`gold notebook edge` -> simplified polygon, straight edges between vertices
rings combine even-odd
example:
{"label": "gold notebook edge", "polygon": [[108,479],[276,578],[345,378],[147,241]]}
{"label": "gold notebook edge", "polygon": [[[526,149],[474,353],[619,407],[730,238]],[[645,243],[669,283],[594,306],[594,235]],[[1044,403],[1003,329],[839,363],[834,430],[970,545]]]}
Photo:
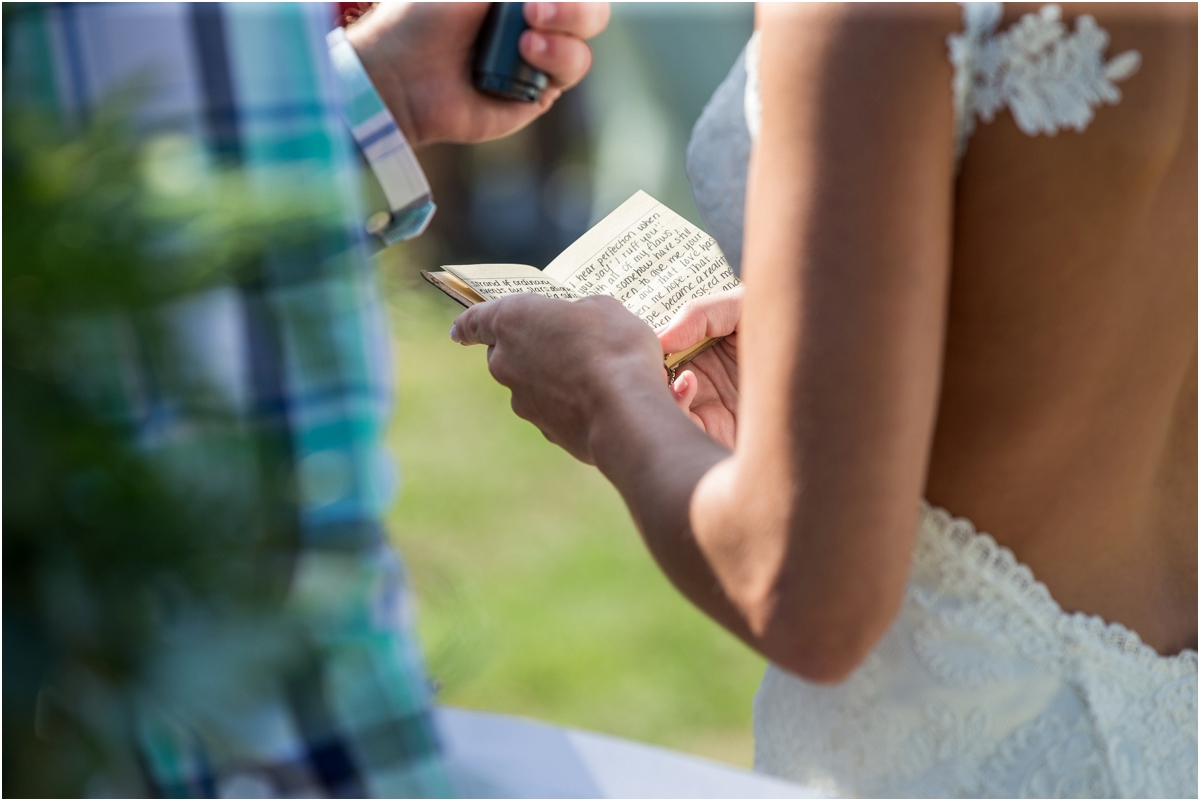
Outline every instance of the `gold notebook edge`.
{"label": "gold notebook edge", "polygon": [[683,365],[692,360],[702,353],[721,341],[724,337],[711,337],[685,350],[674,353],[665,354],[664,359],[664,365],[671,371],[676,371]]}
{"label": "gold notebook edge", "polygon": [[433,271],[421,270],[420,274],[425,280],[460,304],[467,308],[478,303],[484,302],[486,300],[467,284],[448,271]]}

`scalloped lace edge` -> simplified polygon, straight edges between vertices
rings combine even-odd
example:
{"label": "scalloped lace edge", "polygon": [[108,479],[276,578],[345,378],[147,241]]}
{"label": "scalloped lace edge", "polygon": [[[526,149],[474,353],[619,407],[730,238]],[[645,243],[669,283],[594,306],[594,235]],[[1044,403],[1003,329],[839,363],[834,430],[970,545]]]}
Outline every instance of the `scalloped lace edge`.
{"label": "scalloped lace edge", "polygon": [[1061,636],[1092,643],[1113,654],[1132,659],[1138,665],[1167,676],[1174,677],[1197,671],[1197,650],[1187,649],[1176,655],[1163,656],[1141,640],[1137,633],[1117,622],[1106,622],[1101,617],[1080,612],[1067,613],[1054,599],[1046,586],[1035,578],[1031,569],[1019,561],[1010,549],[997,543],[991,535],[978,531],[969,519],[954,516],[946,510],[921,500],[920,529],[933,535],[929,541],[965,561],[985,576],[1005,588],[1032,614],[1039,617]]}

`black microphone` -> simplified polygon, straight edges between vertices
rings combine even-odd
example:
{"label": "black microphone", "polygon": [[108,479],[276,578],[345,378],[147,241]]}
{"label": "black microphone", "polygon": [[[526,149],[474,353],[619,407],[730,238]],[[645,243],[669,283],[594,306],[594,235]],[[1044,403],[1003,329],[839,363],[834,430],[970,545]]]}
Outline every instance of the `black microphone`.
{"label": "black microphone", "polygon": [[530,66],[519,56],[518,47],[520,35],[529,27],[523,16],[523,2],[493,2],[490,6],[475,44],[475,55],[472,72],[474,86],[481,92],[504,99],[535,103],[549,83],[548,75]]}

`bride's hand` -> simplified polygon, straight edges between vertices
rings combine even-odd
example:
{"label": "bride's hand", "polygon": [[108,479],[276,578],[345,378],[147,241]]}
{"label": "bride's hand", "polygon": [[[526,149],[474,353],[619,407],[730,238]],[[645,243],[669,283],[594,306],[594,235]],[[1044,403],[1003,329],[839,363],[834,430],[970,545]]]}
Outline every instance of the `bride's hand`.
{"label": "bride's hand", "polygon": [[738,288],[690,302],[671,323],[656,332],[664,353],[679,352],[699,343],[708,337],[724,336],[723,340],[692,360],[676,378],[672,391],[678,405],[702,429],[726,448],[733,449],[736,440],[738,391],[737,335],[743,288]]}

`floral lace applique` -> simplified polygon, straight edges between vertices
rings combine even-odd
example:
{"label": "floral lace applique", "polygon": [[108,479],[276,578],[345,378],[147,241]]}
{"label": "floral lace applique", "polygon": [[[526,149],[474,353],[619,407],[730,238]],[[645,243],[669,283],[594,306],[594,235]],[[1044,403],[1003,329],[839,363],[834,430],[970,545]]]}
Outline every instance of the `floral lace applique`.
{"label": "floral lace applique", "polygon": [[982,797],[1057,798],[1109,798],[1117,794],[1109,775],[1109,770],[1085,716],[1052,714],[1040,716],[1020,726],[1005,740],[981,769],[977,791]]}
{"label": "floral lace applique", "polygon": [[1115,83],[1131,77],[1140,67],[1140,53],[1131,49],[1106,62],[1103,55],[1109,43],[1109,35],[1090,14],[1077,17],[1074,31],[1069,33],[1057,4],[1045,5],[1037,14],[1027,14],[1003,33],[996,33],[1002,14],[1002,3],[963,3],[964,32],[947,37],[949,57],[955,69],[953,90],[956,119],[956,153],[960,158],[978,118],[990,123],[1001,109],[1008,107],[1019,129],[1031,136],[1042,134],[1053,136],[1059,129],[1085,130],[1100,103],[1117,104],[1122,96]]}

